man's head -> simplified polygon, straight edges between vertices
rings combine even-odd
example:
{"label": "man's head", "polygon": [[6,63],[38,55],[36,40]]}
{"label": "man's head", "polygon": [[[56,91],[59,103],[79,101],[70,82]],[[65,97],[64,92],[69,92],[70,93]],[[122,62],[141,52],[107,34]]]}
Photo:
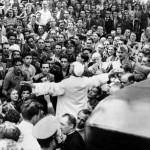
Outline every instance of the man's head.
{"label": "man's head", "polygon": [[24,102],[21,108],[21,113],[24,120],[28,121],[34,125],[43,117],[43,112],[41,104],[34,99],[28,99],[28,100]]}
{"label": "man's head", "polygon": [[43,75],[47,75],[49,72],[50,68],[48,63],[41,63],[41,70]]}
{"label": "man's head", "polygon": [[88,48],[84,48],[86,49],[83,49],[83,53],[87,55],[88,55],[89,59],[91,59],[92,53],[92,49]]}
{"label": "man's head", "polygon": [[93,44],[93,39],[92,38],[88,38],[86,42],[87,46],[87,48],[92,48]]}
{"label": "man's head", "polygon": [[8,36],[7,34],[9,44],[11,45],[15,44],[17,36],[15,33],[8,33]]}
{"label": "man's head", "polygon": [[69,63],[68,64],[68,59],[67,55],[62,55],[60,59],[61,63],[62,69],[66,69],[68,67]]}
{"label": "man's head", "polygon": [[62,45],[60,44],[56,44],[55,47],[55,54],[57,55],[61,55],[62,49]]}
{"label": "man's head", "polygon": [[97,33],[93,33],[93,38],[94,42],[98,42],[99,41],[99,37]]}
{"label": "man's head", "polygon": [[38,49],[43,50],[45,46],[44,40],[41,38],[39,40],[38,38],[37,45]]}
{"label": "man's head", "polygon": [[76,129],[76,119],[73,115],[69,114],[65,114],[61,117],[60,122],[60,128],[61,132],[65,135],[69,135],[68,134]]}
{"label": "man's head", "polygon": [[21,73],[22,65],[23,63],[21,58],[15,58],[15,60],[14,58],[12,62],[14,69],[14,71],[17,73]]}
{"label": "man's head", "polygon": [[133,31],[130,36],[130,40],[131,42],[135,42],[136,40],[136,35]]}
{"label": "man's head", "polygon": [[84,109],[80,111],[79,112],[77,116],[77,128],[79,129],[83,129],[85,126],[86,121],[90,115],[91,113],[88,109]]}
{"label": "man's head", "polygon": [[3,47],[2,45],[3,50],[3,54],[6,56],[10,55],[9,54],[9,47],[10,47],[9,43],[3,43]]}
{"label": "man's head", "polygon": [[44,10],[48,9],[48,1],[44,1],[43,0],[42,7]]}
{"label": "man's head", "polygon": [[129,73],[125,73],[127,74],[123,74],[121,77],[121,82],[123,87],[128,86],[134,83],[135,82],[135,78],[133,74]]}
{"label": "man's head", "polygon": [[32,48],[36,47],[35,46],[34,37],[32,36],[28,36],[26,39],[28,45]]}
{"label": "man's head", "polygon": [[125,59],[127,56],[127,49],[124,47],[119,47],[117,50],[117,56],[121,61]]}
{"label": "man's head", "polygon": [[63,34],[59,34],[58,37],[58,42],[63,43],[65,40],[65,38]]}
{"label": "man's head", "polygon": [[141,62],[141,65],[145,66],[150,67],[150,56],[148,55],[144,55]]}
{"label": "man's head", "polygon": [[68,55],[72,55],[74,53],[75,49],[74,45],[72,44],[67,47],[66,52]]}
{"label": "man's head", "polygon": [[20,58],[21,56],[21,55],[20,51],[14,50],[12,53],[12,58]]}
{"label": "man's head", "polygon": [[22,55],[23,60],[24,64],[24,65],[29,66],[31,65],[32,61],[32,53],[30,52],[24,52]]}

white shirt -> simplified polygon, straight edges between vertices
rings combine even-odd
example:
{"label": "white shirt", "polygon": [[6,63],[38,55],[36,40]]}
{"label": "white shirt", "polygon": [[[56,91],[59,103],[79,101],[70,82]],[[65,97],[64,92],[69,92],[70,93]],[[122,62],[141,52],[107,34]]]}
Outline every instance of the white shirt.
{"label": "white shirt", "polygon": [[52,18],[51,12],[48,10],[44,11],[43,9],[40,11],[41,15],[40,24],[42,25],[46,25],[48,21]]}
{"label": "white shirt", "polygon": [[32,134],[33,126],[32,124],[28,122],[23,120],[18,126],[19,130],[20,129],[22,136],[23,134],[23,138],[22,142],[19,143],[18,141],[18,146],[21,148],[23,148],[23,150],[41,150],[41,148],[39,144],[36,139],[37,138],[34,138]]}

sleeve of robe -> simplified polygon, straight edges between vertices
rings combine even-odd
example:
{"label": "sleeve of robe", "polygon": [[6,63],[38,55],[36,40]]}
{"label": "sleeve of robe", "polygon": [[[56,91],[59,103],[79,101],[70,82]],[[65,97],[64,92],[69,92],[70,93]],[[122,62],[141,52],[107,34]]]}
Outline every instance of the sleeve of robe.
{"label": "sleeve of robe", "polygon": [[49,94],[53,96],[63,95],[65,91],[64,88],[63,84],[60,82],[61,83],[57,83],[51,82],[52,83],[48,82],[44,82],[42,83],[36,83],[32,84],[36,87],[33,89],[33,93],[37,95],[36,96],[42,95]]}
{"label": "sleeve of robe", "polygon": [[89,85],[90,88],[95,87],[97,87],[106,83],[108,83],[106,82],[110,79],[109,78],[107,73],[103,73],[103,74],[96,75],[87,79],[90,81],[88,81]]}

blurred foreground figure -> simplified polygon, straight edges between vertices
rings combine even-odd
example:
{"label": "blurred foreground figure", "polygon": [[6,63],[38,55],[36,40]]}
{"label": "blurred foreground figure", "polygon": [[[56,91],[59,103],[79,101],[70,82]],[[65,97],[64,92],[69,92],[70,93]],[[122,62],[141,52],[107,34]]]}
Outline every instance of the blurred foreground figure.
{"label": "blurred foreground figure", "polygon": [[99,103],[88,120],[86,126],[86,150],[134,150],[132,149],[141,150],[146,150],[150,149],[150,116],[149,118],[150,112],[150,99],[149,101],[150,93],[150,81],[149,79],[142,82],[128,86],[116,93],[110,96]]}

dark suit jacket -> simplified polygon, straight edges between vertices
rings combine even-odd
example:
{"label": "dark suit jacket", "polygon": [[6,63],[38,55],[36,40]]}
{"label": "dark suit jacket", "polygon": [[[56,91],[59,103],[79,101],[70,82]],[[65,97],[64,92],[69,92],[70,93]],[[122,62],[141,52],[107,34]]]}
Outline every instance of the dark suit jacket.
{"label": "dark suit jacket", "polygon": [[64,149],[62,150],[85,150],[85,144],[80,134],[76,131],[75,132],[67,136],[67,138],[64,144]]}

